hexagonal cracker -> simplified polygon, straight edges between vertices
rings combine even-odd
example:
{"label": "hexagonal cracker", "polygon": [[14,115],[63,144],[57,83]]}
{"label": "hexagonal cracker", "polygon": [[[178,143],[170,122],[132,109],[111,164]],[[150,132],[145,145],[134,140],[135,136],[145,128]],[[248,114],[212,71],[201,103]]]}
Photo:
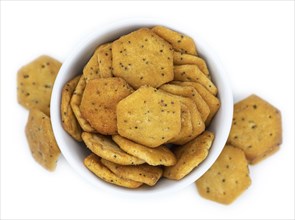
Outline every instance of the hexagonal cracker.
{"label": "hexagonal cracker", "polygon": [[248,165],[244,152],[242,150],[229,145],[226,145],[221,153],[218,158],[208,171],[200,178],[196,181],[196,185],[199,192],[201,196],[207,199],[215,201],[220,203],[227,204],[232,202],[244,191],[250,186],[251,180],[249,176],[249,172]]}
{"label": "hexagonal cracker", "polygon": [[282,128],[281,115],[279,110],[264,100],[254,94],[248,97],[235,104],[234,109],[233,121],[231,130],[229,135],[228,142],[229,143],[244,150],[245,153],[248,160],[251,164],[254,164],[274,153],[278,150],[280,145],[282,141]]}
{"label": "hexagonal cracker", "polygon": [[147,28],[142,28],[120,38],[112,43],[113,64],[113,72],[114,76],[121,77],[127,81],[133,88],[139,88],[140,86],[149,85],[154,87],[158,87],[163,84],[172,80],[173,80],[173,51],[171,45]]}
{"label": "hexagonal cracker", "polygon": [[133,141],[149,147],[157,147],[166,142],[178,134],[181,128],[181,106],[180,102],[171,96],[152,87],[144,86],[139,89],[119,102],[117,106],[117,119],[118,133],[122,136],[127,138]]}

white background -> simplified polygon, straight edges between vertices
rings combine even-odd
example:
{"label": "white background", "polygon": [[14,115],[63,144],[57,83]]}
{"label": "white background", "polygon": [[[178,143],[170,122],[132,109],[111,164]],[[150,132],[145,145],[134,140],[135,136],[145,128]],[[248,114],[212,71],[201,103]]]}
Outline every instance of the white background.
{"label": "white background", "polygon": [[[1,5],[1,219],[66,219],[135,218],[222,219],[294,219],[294,1],[248,2],[237,2],[233,1],[221,2],[175,2],[151,2],[93,2],[61,2],[57,1],[47,2],[15,2],[3,1]],[[24,130],[28,114],[27,110],[18,105],[16,99],[16,73],[20,67],[41,54],[47,54],[63,61],[71,49],[86,35],[104,23],[135,16],[147,16],[174,20],[186,27],[197,29],[210,46],[215,49],[227,70],[232,86],[235,102],[255,92],[281,110],[283,121],[283,143],[280,150],[268,159],[250,168],[252,184],[233,204],[226,206],[201,198],[198,194],[194,184],[177,193],[153,199],[137,199],[122,197],[104,192],[80,178],[61,156],[56,171],[52,173],[46,171],[32,159],[25,137]]]}

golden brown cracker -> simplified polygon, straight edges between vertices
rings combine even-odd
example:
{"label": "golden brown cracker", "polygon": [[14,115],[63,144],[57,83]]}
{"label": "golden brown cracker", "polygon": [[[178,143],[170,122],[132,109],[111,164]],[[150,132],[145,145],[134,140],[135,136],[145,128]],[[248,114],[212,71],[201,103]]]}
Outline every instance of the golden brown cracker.
{"label": "golden brown cracker", "polygon": [[137,182],[141,182],[146,184],[150,186],[154,186],[158,181],[161,178],[163,171],[160,167],[152,166],[147,164],[135,165],[119,165],[109,161],[103,159],[100,161],[114,173],[118,176],[125,179],[129,179]]}
{"label": "golden brown cracker", "polygon": [[152,28],[152,31],[167,41],[172,45],[174,50],[184,53],[192,54],[193,55],[197,55],[197,51],[196,46],[194,41],[191,37],[162,26],[156,26]]}
{"label": "golden brown cracker", "polygon": [[113,76],[112,71],[112,44],[110,43],[105,43],[107,44],[100,45],[98,49],[97,55],[99,67],[99,71],[102,78],[106,78],[111,77]]}
{"label": "golden brown cracker", "polygon": [[87,147],[94,153],[100,157],[118,164],[125,165],[132,165],[141,164],[146,162],[138,158],[128,154],[119,148],[118,145],[109,138],[105,136],[98,134],[83,132],[82,134],[82,138]]}
{"label": "golden brown cracker", "polygon": [[117,133],[117,120],[116,109],[117,103],[132,93],[133,89],[121,78],[115,77],[110,78],[103,78],[93,79],[88,82],[85,88],[80,106],[80,110],[82,117],[88,121],[91,126],[99,133],[106,135],[111,135]]}
{"label": "golden brown cracker", "polygon": [[160,87],[160,89],[161,89],[172,94],[190,98],[194,101],[200,114],[203,121],[207,121],[206,120],[210,112],[209,106],[207,104],[198,92],[191,86],[187,86],[171,84],[165,84]]}
{"label": "golden brown cracker", "polygon": [[183,178],[187,175],[203,161],[204,161],[208,154],[210,148],[213,142],[214,136],[213,132],[208,131],[204,131],[204,132],[193,140],[186,144],[181,146],[176,146],[173,151],[176,156],[178,162],[174,165],[169,167],[165,167],[164,170],[163,176],[169,179],[179,180]]}
{"label": "golden brown cracker", "polygon": [[139,89],[119,102],[117,106],[117,119],[118,133],[122,136],[133,141],[149,147],[157,147],[174,137],[180,132],[181,126],[181,109],[180,102],[170,95],[152,87],[144,86]]}
{"label": "golden brown cracker", "polygon": [[204,86],[207,90],[215,96],[217,93],[217,89],[216,87],[210,79],[204,74],[201,71],[198,67],[197,65],[181,65],[177,66],[174,66],[174,80],[179,81],[197,82]]}
{"label": "golden brown cracker", "polygon": [[197,56],[183,53],[178,52],[174,51],[173,58],[174,65],[183,65],[190,64],[197,65],[202,72],[203,73],[208,77],[210,76],[208,68],[205,60]]}
{"label": "golden brown cracker", "polygon": [[141,86],[148,85],[152,86],[156,88],[165,83],[173,80],[173,53],[171,45],[147,28],[142,28],[120,38],[112,43],[113,65],[113,74],[118,77],[121,77],[127,81],[132,87],[137,89]]}
{"label": "golden brown cracker", "polygon": [[184,82],[174,81],[171,83],[179,85],[190,86],[194,87],[201,96],[203,99],[207,104],[210,110],[210,112],[205,122],[206,126],[208,126],[211,122],[215,115],[219,109],[221,104],[218,98],[213,95],[204,87],[200,84],[195,82]]}
{"label": "golden brown cracker", "polygon": [[134,142],[123,137],[119,135],[115,135],[111,137],[119,146],[121,149],[129,154],[141,159],[148,163],[149,165],[156,166],[160,165],[169,166],[174,165],[176,162],[176,158],[174,154],[170,151],[168,147],[162,145],[156,148],[151,148]]}
{"label": "golden brown cracker", "polygon": [[208,171],[200,178],[196,182],[197,189],[201,196],[207,199],[224,204],[229,204],[235,200],[239,196],[251,185],[251,180],[249,176],[249,172],[248,165],[244,152],[242,150],[229,145],[226,145],[221,153],[218,158]]}
{"label": "golden brown cracker", "polygon": [[70,103],[72,110],[83,131],[91,132],[95,132],[97,131],[93,128],[91,126],[87,120],[83,118],[80,110],[80,106],[82,99],[82,98],[88,77],[86,77],[85,78],[84,73],[80,78],[78,83],[73,93]]}
{"label": "golden brown cracker", "polygon": [[29,113],[28,121],[25,130],[26,135],[31,152],[34,159],[42,166],[46,169],[50,171],[55,170],[57,161],[60,155],[60,150],[56,142],[52,129],[50,118],[45,114],[41,111],[37,109],[31,109]]}
{"label": "golden brown cracker", "polygon": [[282,128],[281,115],[279,110],[261,98],[255,95],[252,95],[242,100],[234,105],[234,112],[232,126],[229,136],[228,141],[231,144],[244,150],[246,156],[250,163],[254,164],[263,159],[269,155],[277,151],[282,141]]}
{"label": "golden brown cracker", "polygon": [[96,48],[94,52],[86,64],[83,69],[83,75],[86,82],[91,79],[96,78],[100,78],[101,76],[100,71],[99,67],[100,68],[98,61],[98,58],[99,48]]}
{"label": "golden brown cracker", "polygon": [[23,106],[28,109],[36,108],[39,109],[47,115],[50,116],[50,102],[53,85],[56,77],[61,66],[60,62],[51,57],[43,55],[34,60],[20,69],[17,74],[17,94],[18,102]]}
{"label": "golden brown cracker", "polygon": [[84,161],[84,165],[93,173],[98,177],[103,180],[112,184],[128,188],[137,188],[141,186],[142,184],[143,183],[127,179],[122,178],[118,176],[111,171],[105,166],[103,165],[98,156],[94,154],[91,154],[85,158]]}
{"label": "golden brown cracker", "polygon": [[81,76],[80,74],[65,84],[62,91],[61,102],[61,113],[62,125],[65,131],[78,141],[82,141],[81,135],[82,131],[82,130],[74,114],[70,105],[70,101],[73,93],[78,83]]}

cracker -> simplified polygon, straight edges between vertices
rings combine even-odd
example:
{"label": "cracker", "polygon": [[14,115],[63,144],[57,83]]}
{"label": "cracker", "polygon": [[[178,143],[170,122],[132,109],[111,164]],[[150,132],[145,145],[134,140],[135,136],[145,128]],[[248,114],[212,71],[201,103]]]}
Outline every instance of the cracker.
{"label": "cracker", "polygon": [[172,94],[190,98],[194,101],[200,114],[203,121],[205,121],[207,118],[210,112],[209,106],[207,104],[198,92],[191,86],[184,86],[172,84],[165,84],[160,87],[160,89],[161,89]]}
{"label": "cracker", "polygon": [[60,150],[56,142],[52,129],[50,118],[45,114],[41,111],[37,109],[31,109],[29,113],[28,121],[26,125],[25,131],[27,139],[33,158],[42,166],[46,169],[50,171],[55,170],[57,161],[60,155]]}
{"label": "cracker", "polygon": [[174,50],[184,53],[192,54],[193,55],[197,55],[196,45],[195,44],[194,40],[190,37],[181,33],[177,32],[162,26],[157,26],[152,28],[152,31],[167,41],[172,45]]}
{"label": "cracker", "polygon": [[197,108],[196,105],[192,99],[184,97],[178,95],[174,95],[170,93],[167,93],[170,95],[176,100],[180,101],[183,104],[187,106],[190,112],[192,125],[192,132],[190,133],[186,136],[182,136],[181,133],[176,137],[174,138],[177,139],[177,142],[172,142],[175,143],[186,143],[190,141],[196,137],[200,134],[205,130],[205,125]]}
{"label": "cracker", "polygon": [[100,46],[99,46],[97,54],[98,61],[100,74],[102,78],[106,78],[111,77],[113,76],[112,71],[112,45],[111,43],[107,43]]}
{"label": "cracker", "polygon": [[282,128],[281,115],[279,110],[261,98],[255,95],[252,95],[242,100],[234,105],[234,111],[232,127],[229,135],[228,142],[233,145],[242,149],[245,153],[248,160],[252,165],[256,163],[277,151],[279,148],[279,146],[282,142]]}
{"label": "cracker", "polygon": [[175,147],[173,152],[175,153],[177,159],[177,163],[174,165],[169,167],[165,167],[164,170],[163,176],[169,179],[179,180],[183,178],[187,175],[203,161],[204,161],[208,154],[208,152],[213,142],[214,136],[213,132],[208,131],[204,131],[203,133],[193,140],[186,144],[181,146],[177,146]]}
{"label": "cracker", "polygon": [[148,163],[149,165],[156,166],[160,165],[169,166],[174,165],[176,162],[176,158],[174,154],[170,151],[168,147],[162,145],[156,148],[150,148],[127,139],[119,135],[115,135],[111,137],[118,145],[121,149],[129,154],[141,159]]}
{"label": "cracker", "polygon": [[82,138],[88,148],[94,153],[100,157],[118,164],[125,165],[132,165],[141,164],[146,162],[138,158],[128,154],[120,149],[117,145],[117,144],[107,137],[99,134],[87,133],[89,132],[83,132],[82,134]]}
{"label": "cracker", "polygon": [[88,121],[82,117],[81,111],[80,110],[80,106],[82,99],[82,98],[88,77],[86,77],[85,78],[84,73],[80,78],[78,83],[73,93],[70,103],[72,110],[77,120],[83,131],[92,132],[96,132],[94,128],[92,128]]}
{"label": "cracker", "polygon": [[239,196],[251,185],[251,180],[249,174],[248,164],[243,151],[230,145],[226,145],[221,153],[218,158],[208,171],[200,178],[196,182],[197,189],[201,196],[207,199],[224,204],[229,204],[235,200]]}
{"label": "cracker", "polygon": [[144,183],[150,186],[154,186],[158,181],[161,178],[163,171],[160,167],[152,166],[147,164],[135,165],[119,165],[109,161],[103,159],[100,161],[114,173],[118,176],[122,178]]}
{"label": "cracker", "polygon": [[192,117],[190,111],[190,110],[186,105],[181,103],[181,129],[178,135],[168,141],[168,143],[178,144],[179,145],[184,144],[189,141],[191,136],[193,132],[193,128]]}
{"label": "cracker", "polygon": [[88,121],[91,126],[99,133],[106,135],[111,135],[117,133],[117,124],[116,107],[118,102],[126,97],[132,93],[132,88],[121,78],[115,77],[110,78],[103,78],[93,79],[88,82],[85,88],[80,106],[80,110],[82,117]]}
{"label": "cracker", "polygon": [[91,154],[85,158],[84,161],[84,165],[92,172],[98,177],[103,180],[112,184],[128,188],[137,188],[141,186],[142,184],[143,183],[127,179],[122,178],[118,176],[111,171],[105,166],[103,165],[98,156],[94,154]]}
{"label": "cracker", "polygon": [[152,87],[145,86],[140,88],[117,104],[117,120],[118,132],[121,136],[143,145],[150,147],[157,147],[166,142],[178,134],[181,128],[181,109],[180,102],[170,95]]}
{"label": "cracker", "polygon": [[120,38],[112,43],[113,63],[113,75],[124,78],[134,89],[144,85],[149,85],[156,88],[165,83],[173,80],[173,53],[171,45],[147,28],[142,28]]}
{"label": "cracker", "polygon": [[18,102],[23,106],[28,109],[36,108],[39,109],[47,115],[50,116],[50,102],[52,90],[53,85],[56,77],[61,66],[60,62],[51,57],[43,55],[34,60],[20,69],[17,74],[17,94]]}
{"label": "cracker", "polygon": [[208,126],[211,122],[220,107],[220,102],[218,98],[213,95],[204,87],[200,84],[195,82],[185,82],[173,81],[172,83],[174,84],[186,86],[190,86],[194,87],[204,100],[207,104],[210,110],[210,112],[205,122],[206,126]]}
{"label": "cracker", "polygon": [[61,104],[61,113],[62,125],[65,131],[78,141],[82,141],[81,135],[82,131],[82,130],[74,114],[70,105],[70,101],[73,93],[78,83],[81,76],[82,75],[79,75],[74,78],[65,84],[62,91]]}
{"label": "cracker", "polygon": [[100,68],[98,61],[98,58],[99,48],[96,48],[94,52],[86,64],[83,69],[83,75],[86,81],[86,82],[91,79],[96,78],[100,78],[101,76],[100,71],[99,67]]}
{"label": "cracker", "polygon": [[203,73],[208,77],[210,76],[208,68],[205,60],[197,56],[183,53],[178,52],[174,51],[173,57],[173,61],[174,65],[181,65],[190,64],[197,65],[202,72]]}
{"label": "cracker", "polygon": [[197,82],[204,86],[208,91],[214,95],[218,94],[217,93],[217,89],[216,87],[210,79],[204,74],[201,71],[198,67],[197,65],[180,65],[178,66],[174,66],[174,80],[179,81]]}

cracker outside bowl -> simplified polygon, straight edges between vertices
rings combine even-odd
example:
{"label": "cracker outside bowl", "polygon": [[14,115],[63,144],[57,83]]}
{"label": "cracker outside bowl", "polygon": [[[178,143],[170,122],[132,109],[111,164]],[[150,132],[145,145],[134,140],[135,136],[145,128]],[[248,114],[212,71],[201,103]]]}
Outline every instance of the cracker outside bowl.
{"label": "cracker outside bowl", "polygon": [[[99,26],[95,31],[83,39],[80,44],[74,48],[64,62],[55,81],[52,94],[51,105],[51,115],[52,125],[55,137],[63,155],[71,166],[84,179],[90,182],[98,189],[114,194],[139,198],[148,197],[153,197],[161,195],[167,195],[178,191],[193,183],[207,171],[217,158],[225,145],[231,126],[233,110],[233,99],[228,77],[221,63],[213,50],[199,37],[202,33],[197,33],[193,27],[184,29],[182,24],[178,24],[174,21],[166,21],[162,19],[134,18],[128,19],[124,19],[118,22],[107,23],[103,26]],[[185,34],[192,37],[198,46],[198,52],[200,56],[206,60],[213,80],[219,91],[218,96],[221,102],[220,109],[212,121],[211,125],[207,129],[215,133],[215,139],[207,159],[182,180],[178,181],[162,179],[153,187],[141,187],[135,190],[131,190],[111,185],[102,181],[95,176],[83,165],[83,161],[86,156],[91,154],[83,144],[77,142],[67,134],[62,127],[60,112],[61,91],[64,84],[72,78],[80,73],[97,46],[104,43],[114,40],[123,35],[142,27],[152,27],[158,25],[162,25]]]}

